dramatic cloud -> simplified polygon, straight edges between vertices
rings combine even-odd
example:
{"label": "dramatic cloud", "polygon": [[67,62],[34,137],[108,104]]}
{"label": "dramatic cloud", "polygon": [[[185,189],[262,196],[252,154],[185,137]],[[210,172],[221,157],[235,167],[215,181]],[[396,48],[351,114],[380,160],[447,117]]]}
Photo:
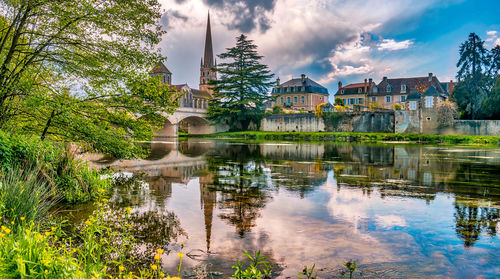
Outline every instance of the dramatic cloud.
{"label": "dramatic cloud", "polygon": [[223,24],[227,26],[231,30],[237,30],[244,33],[248,33],[256,29],[260,30],[262,32],[267,31],[271,26],[271,22],[270,18],[274,9],[277,0],[254,0],[250,1],[240,0],[203,0],[204,3],[211,8],[215,8],[218,16],[226,19]]}
{"label": "dramatic cloud", "polygon": [[182,22],[184,23],[188,21],[188,17],[180,12],[176,10],[169,10],[163,14],[161,18],[161,23],[164,29],[167,30],[171,29],[173,24],[176,22]]}
{"label": "dramatic cloud", "polygon": [[410,40],[406,40],[398,42],[393,39],[383,39],[382,44],[381,42],[377,50],[399,50],[406,49],[412,45],[414,43]]}

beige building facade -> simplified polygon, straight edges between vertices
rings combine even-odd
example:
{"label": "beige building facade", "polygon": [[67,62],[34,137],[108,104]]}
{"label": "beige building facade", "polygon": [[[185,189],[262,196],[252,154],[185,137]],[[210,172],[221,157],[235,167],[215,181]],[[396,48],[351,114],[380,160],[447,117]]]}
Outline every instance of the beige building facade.
{"label": "beige building facade", "polygon": [[311,112],[315,110],[317,105],[324,103],[328,103],[329,94],[327,89],[316,82],[310,79],[303,73],[300,78],[292,79],[280,85],[280,80],[278,77],[276,86],[272,90],[272,98],[273,96],[272,106],[279,106],[286,109],[309,111]]}

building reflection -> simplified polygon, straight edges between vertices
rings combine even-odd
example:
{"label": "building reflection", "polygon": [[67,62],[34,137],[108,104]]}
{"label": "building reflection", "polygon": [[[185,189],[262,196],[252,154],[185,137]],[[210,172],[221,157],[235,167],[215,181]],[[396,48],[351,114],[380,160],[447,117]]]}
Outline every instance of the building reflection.
{"label": "building reflection", "polygon": [[[283,190],[303,198],[317,189],[327,181],[328,173],[333,170],[339,192],[344,187],[357,187],[369,198],[376,188],[381,197],[401,197],[424,200],[429,203],[440,193],[451,193],[455,199],[455,231],[466,247],[472,246],[483,234],[496,235],[498,226],[500,189],[500,178],[497,174],[500,162],[487,156],[487,150],[468,150],[458,154],[447,149],[398,145],[310,144],[236,144],[220,141],[199,140],[195,141],[188,140],[177,144],[152,144],[153,154],[146,160],[119,163],[120,168],[127,171],[145,173],[150,188],[160,197],[156,203],[163,205],[172,196],[172,183],[187,184],[194,179],[199,179],[200,207],[203,214],[206,243],[206,251],[210,251],[214,218],[220,219],[234,227],[237,235],[242,239],[254,228],[263,208],[273,199],[273,192]],[[463,158],[475,158],[468,161]]]}

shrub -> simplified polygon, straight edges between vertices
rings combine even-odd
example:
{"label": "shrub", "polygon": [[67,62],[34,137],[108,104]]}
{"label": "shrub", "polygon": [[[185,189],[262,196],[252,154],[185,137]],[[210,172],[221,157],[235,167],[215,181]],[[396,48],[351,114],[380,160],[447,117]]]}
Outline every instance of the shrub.
{"label": "shrub", "polygon": [[101,174],[97,171],[89,167],[87,163],[77,159],[74,156],[67,146],[59,145],[49,141],[41,141],[36,138],[13,135],[8,135],[0,130],[0,170],[5,172],[7,168],[14,165],[24,169],[36,169],[38,172],[37,177],[43,185],[51,189],[51,194],[58,197],[60,200],[72,203],[85,202],[96,198],[97,191],[110,189],[112,183],[111,179],[101,179]]}
{"label": "shrub", "polygon": [[378,103],[374,102],[375,103],[370,103],[369,107],[370,111],[375,111],[380,109],[381,107],[382,106]]}
{"label": "shrub", "polygon": [[403,108],[402,105],[398,104],[394,104],[393,109],[397,111],[403,110],[401,109]]}
{"label": "shrub", "polygon": [[455,103],[447,101],[440,103],[437,106],[437,111],[438,115],[437,120],[439,124],[439,126],[444,127],[450,126],[454,124],[455,120],[456,119],[457,119],[459,115],[458,111],[457,106]]}
{"label": "shrub", "polygon": [[337,106],[337,105],[340,106],[344,106],[345,104],[344,105],[344,100],[342,98],[338,97],[336,97],[335,100],[334,105]]}
{"label": "shrub", "polygon": [[281,106],[275,105],[272,110],[272,114],[282,114],[283,112],[283,108]]}
{"label": "shrub", "polygon": [[335,105],[334,107],[336,112],[344,112],[346,111],[348,107],[346,106]]}

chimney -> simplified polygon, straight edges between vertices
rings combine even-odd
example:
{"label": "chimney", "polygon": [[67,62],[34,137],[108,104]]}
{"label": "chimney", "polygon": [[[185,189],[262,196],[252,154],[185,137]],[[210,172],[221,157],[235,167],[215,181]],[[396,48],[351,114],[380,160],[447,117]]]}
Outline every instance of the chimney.
{"label": "chimney", "polygon": [[369,78],[369,92],[372,93],[373,87],[373,79],[371,78]]}
{"label": "chimney", "polygon": [[387,81],[387,77],[385,75],[383,78],[383,81]]}
{"label": "chimney", "polygon": [[431,82],[432,80],[433,75],[434,74],[430,73],[428,75],[428,81]]}
{"label": "chimney", "polygon": [[305,74],[301,74],[301,77],[302,83],[305,83],[306,79],[306,75]]}
{"label": "chimney", "polygon": [[367,85],[367,80],[365,77],[364,82],[364,93],[368,93],[367,92],[368,83]]}
{"label": "chimney", "polygon": [[339,90],[342,89],[342,83],[340,80],[338,83],[338,88]]}
{"label": "chimney", "polygon": [[280,79],[279,76],[276,80],[276,86],[280,86]]}

